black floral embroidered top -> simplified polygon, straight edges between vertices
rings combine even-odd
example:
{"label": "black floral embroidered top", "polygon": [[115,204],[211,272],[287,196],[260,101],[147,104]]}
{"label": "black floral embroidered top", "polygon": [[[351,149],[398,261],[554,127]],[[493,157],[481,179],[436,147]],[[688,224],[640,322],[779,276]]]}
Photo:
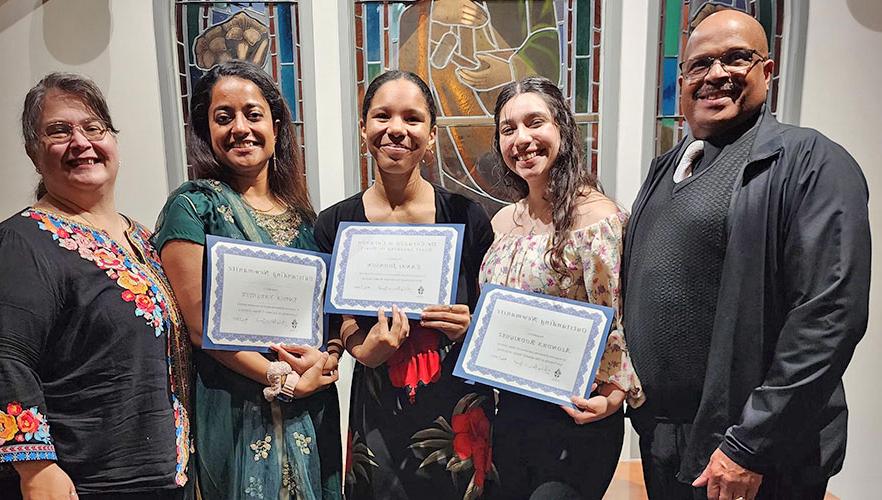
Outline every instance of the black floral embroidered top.
{"label": "black floral embroidered top", "polygon": [[149,232],[134,221],[126,235],[135,255],[129,253],[102,231],[49,212],[30,208],[0,223],[0,467],[16,461],[55,460],[75,483],[78,493],[138,492],[172,488],[185,484],[190,447],[188,407],[188,342],[156,252],[148,242]]}

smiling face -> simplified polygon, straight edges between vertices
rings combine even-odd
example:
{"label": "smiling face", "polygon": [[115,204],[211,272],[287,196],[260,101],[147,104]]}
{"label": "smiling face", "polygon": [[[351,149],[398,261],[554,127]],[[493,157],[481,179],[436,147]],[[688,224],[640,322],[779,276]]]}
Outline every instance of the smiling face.
{"label": "smiling face", "polygon": [[119,159],[116,136],[109,130],[101,140],[88,141],[79,127],[86,126],[91,122],[100,121],[96,114],[78,96],[56,90],[50,90],[45,95],[38,129],[44,134],[55,124],[61,123],[75,125],[70,141],[53,145],[44,135],[33,158],[36,168],[41,175],[47,190],[51,195],[68,200],[79,197],[77,193],[90,193],[112,191],[119,166]]}
{"label": "smiling face", "polygon": [[545,100],[538,93],[528,92],[516,95],[505,104],[500,111],[498,130],[499,147],[504,162],[512,171],[531,185],[547,183],[549,174],[557,158],[561,141],[560,131]]}
{"label": "smiling face", "polygon": [[[713,63],[705,76],[692,81],[679,77],[681,89],[680,100],[681,108],[694,136],[699,139],[711,138],[724,133],[743,123],[759,111],[766,98],[774,64],[772,60],[765,60],[750,67],[749,71],[742,73],[725,71],[719,62]],[[689,38],[684,54],[684,61],[704,57],[717,57],[736,49],[753,49],[763,56],[768,56],[767,42],[762,26],[749,15],[733,10],[724,10],[713,14],[701,22]]]}
{"label": "smiling face", "polygon": [[223,77],[216,82],[211,92],[211,100],[208,111],[208,119],[212,150],[219,162],[229,169],[232,175],[250,177],[264,172],[275,150],[276,125],[273,120],[269,105],[257,85],[248,80],[234,77]]}
{"label": "smiling face", "polygon": [[361,124],[361,135],[380,172],[399,174],[409,174],[418,167],[426,151],[434,145],[436,128],[431,124],[431,118],[425,98],[417,85],[403,78],[385,82],[374,94],[365,118]]}

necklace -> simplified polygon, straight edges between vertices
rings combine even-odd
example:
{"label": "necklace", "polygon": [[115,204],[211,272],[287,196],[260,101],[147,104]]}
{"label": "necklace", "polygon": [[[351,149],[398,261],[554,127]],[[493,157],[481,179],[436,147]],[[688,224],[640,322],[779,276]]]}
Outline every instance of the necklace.
{"label": "necklace", "polygon": [[256,212],[263,214],[268,214],[272,215],[271,212],[276,211],[281,205],[281,208],[287,210],[287,205],[283,203],[278,203],[274,196],[270,201],[271,204],[269,208],[265,209],[261,209],[256,207],[249,202],[243,195],[241,198],[248,207]]}

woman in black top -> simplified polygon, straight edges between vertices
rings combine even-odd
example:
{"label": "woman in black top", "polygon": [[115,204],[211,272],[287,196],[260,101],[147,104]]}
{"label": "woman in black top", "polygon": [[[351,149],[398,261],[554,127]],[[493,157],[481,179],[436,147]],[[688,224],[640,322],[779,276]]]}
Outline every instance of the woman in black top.
{"label": "woman in black top", "polygon": [[51,498],[181,498],[186,482],[189,451],[189,343],[157,254],[149,243],[149,230],[116,211],[113,192],[119,161],[117,138],[104,98],[93,82],[78,75],[54,72],[43,79],[26,97],[22,121],[26,150],[41,177],[36,203],[0,223],[0,464],[8,475],[0,483],[2,497]]}
{"label": "woman in black top", "polygon": [[486,213],[477,203],[429,183],[420,176],[419,163],[435,143],[435,103],[423,80],[411,73],[393,71],[382,74],[369,85],[362,108],[361,135],[376,164],[376,182],[368,189],[321,212],[314,232],[321,251],[331,252],[339,223],[346,221],[386,223],[458,223],[466,225],[455,305],[426,307],[421,321],[410,321],[393,305],[391,323],[385,319],[346,316],[334,318],[331,328],[338,328],[347,349],[357,360],[352,387],[349,446],[346,481],[347,498],[433,499],[478,498],[495,475],[489,443],[493,401],[489,388],[468,384],[451,374],[479,292],[476,276],[484,253],[494,238]]}

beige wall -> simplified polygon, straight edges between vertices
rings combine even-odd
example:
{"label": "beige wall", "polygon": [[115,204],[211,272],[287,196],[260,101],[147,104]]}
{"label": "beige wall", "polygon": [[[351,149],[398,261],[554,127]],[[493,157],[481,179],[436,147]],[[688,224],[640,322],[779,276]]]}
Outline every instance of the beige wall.
{"label": "beige wall", "polygon": [[5,152],[0,174],[0,219],[32,202],[32,194],[36,181],[33,167],[23,150],[19,121],[24,94],[45,74],[57,70],[75,71],[92,77],[106,95],[115,124],[121,131],[119,138],[121,163],[116,192],[119,209],[151,227],[167,193],[164,149],[161,122],[152,4],[145,0],[36,0],[2,0],[0,4],[0,62],[2,85],[0,96],[0,150]]}
{"label": "beige wall", "polygon": [[850,411],[849,422],[848,450],[843,471],[831,481],[830,490],[845,500],[879,498],[879,452],[882,448],[882,399],[879,395],[879,383],[882,379],[879,358],[882,353],[882,339],[879,334],[882,323],[882,225],[882,117],[882,99],[878,93],[882,76],[882,4],[879,0],[814,0],[810,4],[801,125],[818,129],[843,146],[854,156],[862,168],[870,187],[871,231],[874,239],[870,321],[868,329],[846,374],[845,383]]}

